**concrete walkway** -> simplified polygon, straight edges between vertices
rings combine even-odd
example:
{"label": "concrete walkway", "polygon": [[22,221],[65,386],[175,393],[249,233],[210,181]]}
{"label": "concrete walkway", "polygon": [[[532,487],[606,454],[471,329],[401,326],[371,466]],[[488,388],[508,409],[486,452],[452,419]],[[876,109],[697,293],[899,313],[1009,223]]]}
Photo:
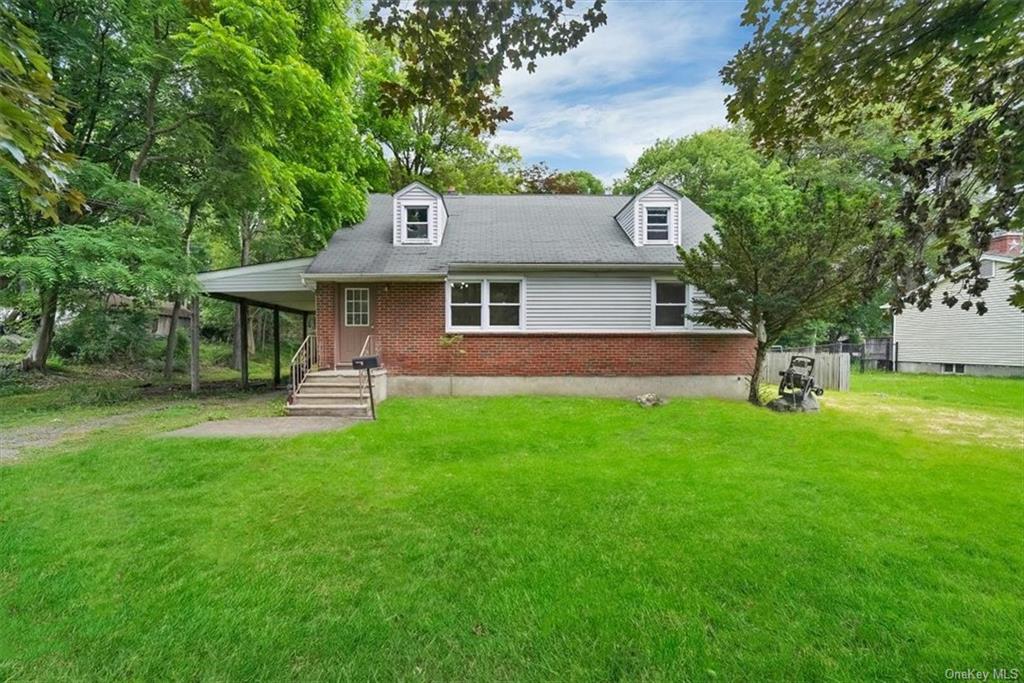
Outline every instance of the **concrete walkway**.
{"label": "concrete walkway", "polygon": [[231,419],[210,421],[166,433],[162,436],[177,437],[285,437],[301,434],[344,429],[361,422],[366,421],[334,417],[290,416],[288,417],[264,417]]}

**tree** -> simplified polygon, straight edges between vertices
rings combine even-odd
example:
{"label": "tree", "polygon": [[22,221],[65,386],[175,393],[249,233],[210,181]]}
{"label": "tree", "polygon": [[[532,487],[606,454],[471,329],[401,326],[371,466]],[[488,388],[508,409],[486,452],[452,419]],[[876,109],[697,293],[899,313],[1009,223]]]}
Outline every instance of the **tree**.
{"label": "tree", "polygon": [[522,176],[523,192],[534,194],[604,194],[604,185],[596,176],[585,170],[564,171],[551,170],[545,162],[538,162],[524,170]]}
{"label": "tree", "polygon": [[719,328],[741,328],[751,333],[757,341],[747,400],[760,405],[760,374],[767,351],[787,332],[809,322],[826,317],[861,299],[870,268],[864,245],[877,223],[876,206],[859,198],[852,200],[839,191],[819,185],[802,191],[782,192],[754,213],[739,207],[719,207],[713,235],[706,236],[696,248],[680,251],[679,277],[702,292],[695,300],[699,312],[689,317],[699,323]]}
{"label": "tree", "polygon": [[[755,34],[722,71],[725,82],[736,88],[727,100],[730,120],[750,122],[754,140],[769,148],[793,149],[826,133],[842,133],[883,113],[917,136],[917,145],[892,159],[891,168],[901,181],[904,196],[894,213],[903,230],[878,245],[877,256],[886,260],[895,287],[894,310],[899,311],[906,304],[929,307],[937,275],[955,286],[943,294],[943,303],[983,312],[987,279],[979,277],[980,255],[996,230],[1018,229],[1023,222],[1020,206],[1024,188],[1024,3],[974,0],[893,3],[882,0],[749,0],[742,22],[754,28]],[[1024,260],[1017,259],[1013,267],[1020,281],[1024,281]],[[1024,307],[1024,289],[1012,299]]]}
{"label": "tree", "polygon": [[498,123],[512,118],[507,107],[499,107],[495,100],[502,72],[507,68],[535,70],[537,58],[563,53],[576,46],[593,30],[605,23],[604,0],[594,0],[584,11],[576,11],[575,0],[493,0],[489,2],[437,2],[426,0],[404,3],[399,0],[374,0],[365,25],[370,36],[390,46],[403,64],[405,80],[387,83],[381,92],[391,112],[406,112],[417,106],[440,106],[468,130],[494,132]]}
{"label": "tree", "polygon": [[354,80],[362,51],[362,41],[330,3],[305,3],[293,10],[274,0],[213,0],[212,13],[193,22],[182,38],[190,46],[183,60],[195,73],[201,119],[213,132],[214,155],[208,160],[207,191],[221,215],[237,225],[243,263],[251,252],[250,237],[267,226],[282,231],[276,246],[292,246],[296,252],[320,248],[340,224],[357,222],[364,215],[366,182],[362,171],[372,161],[365,152],[365,139],[356,128],[352,108]]}
{"label": "tree", "polygon": [[[51,224],[47,230],[19,235],[0,230],[0,238],[7,244],[18,246],[0,256],[0,274],[16,284],[26,284],[38,293],[40,319],[32,346],[22,364],[24,370],[42,370],[46,365],[53,336],[57,312],[114,293],[126,294],[140,302],[154,301],[169,291],[193,293],[194,279],[190,266],[177,245],[181,220],[159,194],[113,177],[103,165],[79,162],[70,181],[90,198],[80,214],[60,213],[70,217],[67,222]],[[9,182],[0,187],[8,195],[15,190]]]}
{"label": "tree", "polygon": [[660,180],[674,186],[715,218],[715,231],[692,250],[681,250],[679,276],[698,291],[692,320],[716,327],[745,329],[756,337],[756,357],[750,384],[750,401],[759,403],[759,374],[766,352],[782,337],[811,322],[835,319],[873,294],[877,270],[870,258],[871,246],[893,227],[884,219],[893,202],[892,194],[878,178],[879,156],[894,143],[882,127],[873,129],[870,139],[856,144],[831,140],[784,155],[769,156],[754,149],[743,128],[715,129],[676,140],[662,140],[643,152],[616,187],[616,191],[634,193]]}
{"label": "tree", "polygon": [[435,157],[428,175],[423,178],[427,184],[441,191],[451,188],[459,192],[473,194],[513,194],[519,189],[522,159],[518,149],[505,145],[495,145],[464,132],[460,145]]}
{"label": "tree", "polygon": [[74,209],[81,205],[81,195],[69,189],[66,178],[73,157],[67,150],[69,135],[64,125],[67,103],[57,93],[48,62],[41,52],[35,34],[8,11],[0,9],[0,171],[18,180],[20,196],[27,201],[32,209],[55,220],[57,206],[62,200],[70,202]]}
{"label": "tree", "polygon": [[605,187],[602,181],[590,172],[585,170],[571,170],[556,173],[552,180],[553,194],[575,194],[604,195]]}
{"label": "tree", "polygon": [[785,183],[781,164],[766,164],[766,159],[752,150],[748,136],[741,128],[710,129],[699,134],[682,138],[660,140],[642,152],[639,158],[626,172],[625,177],[614,184],[615,194],[634,194],[660,181],[678,189],[699,206],[711,211],[718,205],[734,201],[746,201],[761,196],[767,188],[777,187]]}
{"label": "tree", "polygon": [[[189,45],[183,62],[194,71],[202,122],[212,131],[212,151],[203,175],[204,196],[208,197],[225,231],[236,238],[239,265],[249,265],[262,238],[267,254],[307,253],[321,247],[339,225],[355,223],[363,217],[366,205],[364,172],[374,163],[373,147],[356,128],[353,107],[355,78],[363,52],[362,40],[332,3],[306,3],[290,8],[274,0],[213,0],[211,13],[191,23],[182,38]],[[236,325],[236,359],[241,351],[240,320]]]}

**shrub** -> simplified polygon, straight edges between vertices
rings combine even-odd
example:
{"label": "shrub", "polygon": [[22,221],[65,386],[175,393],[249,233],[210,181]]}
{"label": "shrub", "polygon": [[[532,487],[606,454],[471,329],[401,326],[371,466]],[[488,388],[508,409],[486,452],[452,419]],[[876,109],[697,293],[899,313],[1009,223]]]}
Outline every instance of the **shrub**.
{"label": "shrub", "polygon": [[55,353],[66,359],[89,363],[123,362],[134,363],[151,355],[154,345],[150,328],[153,316],[152,312],[136,309],[107,309],[99,307],[90,307],[83,310],[72,320],[58,329],[53,344]]}

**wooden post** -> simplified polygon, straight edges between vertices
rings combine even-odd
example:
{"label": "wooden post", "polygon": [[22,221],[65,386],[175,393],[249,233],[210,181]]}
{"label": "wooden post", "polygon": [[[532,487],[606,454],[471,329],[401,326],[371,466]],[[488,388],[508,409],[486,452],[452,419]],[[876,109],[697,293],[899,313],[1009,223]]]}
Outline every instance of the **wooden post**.
{"label": "wooden post", "polygon": [[302,313],[302,342],[308,337],[308,325],[309,313]]}
{"label": "wooden post", "polygon": [[200,370],[199,350],[200,338],[200,296],[195,296],[192,300],[192,314],[190,324],[190,375],[191,393],[198,394],[200,386],[199,382]]}
{"label": "wooden post", "polygon": [[279,386],[281,382],[280,336],[280,313],[278,309],[273,309],[272,314],[272,320],[273,328],[272,332],[274,357],[273,362],[273,385],[275,388]]}
{"label": "wooden post", "polygon": [[248,312],[248,305],[244,302],[239,302],[240,334],[240,360],[241,384],[243,389],[248,389],[249,385],[248,350],[248,331],[249,327]]}

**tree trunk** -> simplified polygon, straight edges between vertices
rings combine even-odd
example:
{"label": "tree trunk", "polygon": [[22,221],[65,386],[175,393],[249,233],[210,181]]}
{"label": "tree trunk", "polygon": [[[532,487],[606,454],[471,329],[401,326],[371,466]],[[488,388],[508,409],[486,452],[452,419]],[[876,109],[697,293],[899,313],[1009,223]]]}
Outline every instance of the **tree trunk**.
{"label": "tree trunk", "polygon": [[175,298],[172,309],[167,342],[165,350],[163,376],[165,380],[170,380],[173,374],[174,358],[177,341],[177,330],[178,316],[181,309],[181,298]]}
{"label": "tree trunk", "polygon": [[34,340],[30,349],[21,364],[23,370],[44,370],[47,362],[54,333],[56,312],[57,312],[57,293],[52,290],[45,290],[40,294],[41,304],[41,317]]}
{"label": "tree trunk", "polygon": [[[173,314],[165,347],[164,362],[164,378],[170,381],[173,371],[173,362],[177,341],[177,315],[180,310],[182,301],[180,296],[176,296],[174,300]],[[198,200],[193,200],[190,204],[185,228],[182,235],[182,243],[187,256],[190,251],[190,241],[199,207]]]}
{"label": "tree trunk", "polygon": [[762,404],[760,397],[760,378],[761,372],[768,348],[768,345],[759,342],[756,349],[755,355],[755,359],[749,384],[750,388],[748,396],[748,401],[754,405],[761,406]]}
{"label": "tree trunk", "polygon": [[247,346],[250,357],[256,353],[256,346],[254,324],[254,317],[253,312],[249,311],[247,319],[248,323],[246,327],[247,331]]}

